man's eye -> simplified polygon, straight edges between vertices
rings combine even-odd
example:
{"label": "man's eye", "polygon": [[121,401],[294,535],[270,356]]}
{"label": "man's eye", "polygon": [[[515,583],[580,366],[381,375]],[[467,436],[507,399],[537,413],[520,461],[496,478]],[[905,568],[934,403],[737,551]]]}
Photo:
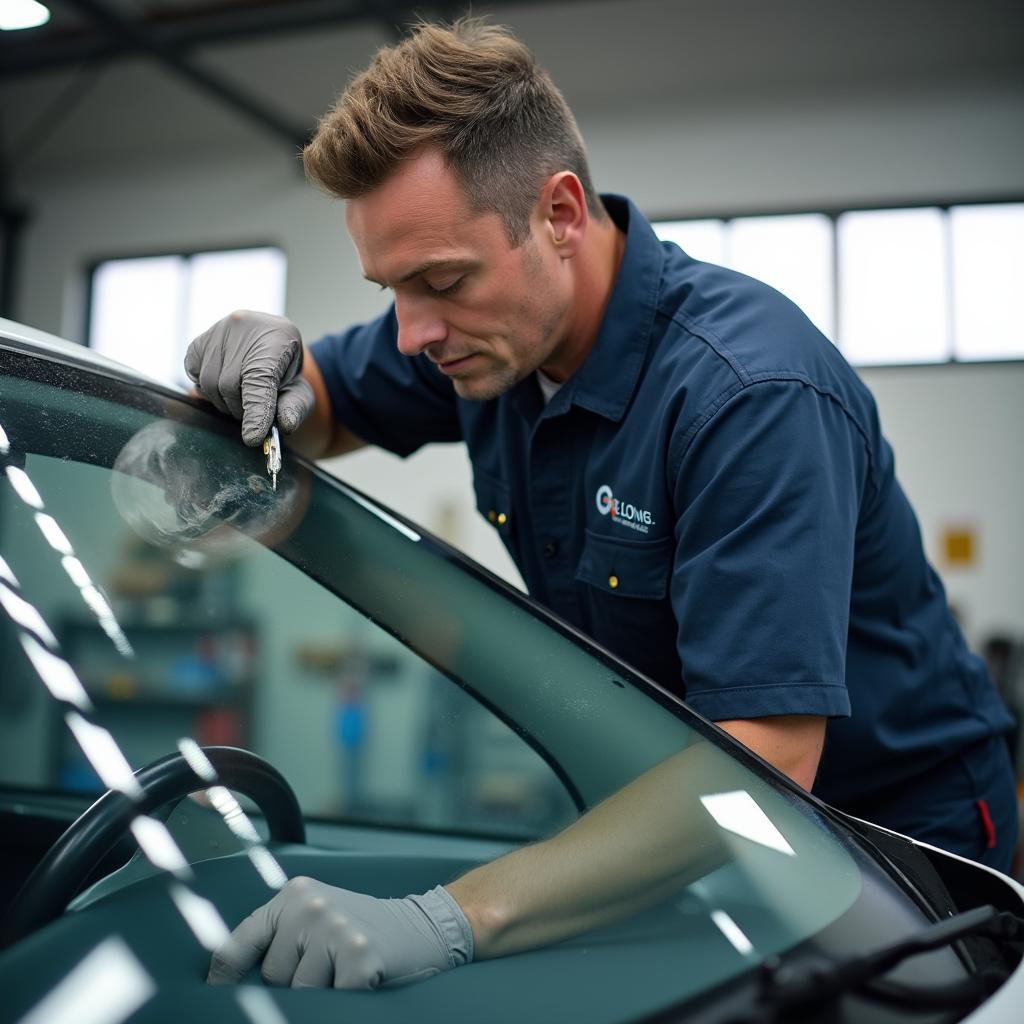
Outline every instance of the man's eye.
{"label": "man's eye", "polygon": [[429,292],[434,295],[439,296],[449,296],[454,294],[462,285],[465,277],[459,277],[450,284],[443,287],[436,287],[428,282],[424,282]]}

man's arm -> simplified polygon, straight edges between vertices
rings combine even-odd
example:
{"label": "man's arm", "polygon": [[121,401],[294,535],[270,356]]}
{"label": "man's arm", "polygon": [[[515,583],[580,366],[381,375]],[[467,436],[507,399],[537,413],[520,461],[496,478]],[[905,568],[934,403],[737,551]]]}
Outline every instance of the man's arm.
{"label": "man's arm", "polygon": [[[503,856],[430,893],[386,902],[305,879],[294,879],[283,891],[245,920],[212,958],[211,982],[238,982],[261,957],[264,976],[274,983],[370,987],[412,979],[472,960],[498,957],[550,944],[610,923],[654,905],[729,859],[728,847],[700,799],[709,792],[746,787],[750,778],[732,757],[700,739],[636,778],[554,837]],[[783,719],[726,723],[761,756],[783,768],[788,764],[810,782],[824,730],[824,719],[787,716]]]}
{"label": "man's arm", "polygon": [[827,720],[824,716],[782,715],[766,718],[719,721],[717,725],[749,749],[809,791],[812,787],[823,748]]}
{"label": "man's arm", "polygon": [[333,417],[331,403],[323,376],[309,347],[305,345],[301,375],[313,391],[314,402],[311,412],[299,427],[287,437],[289,446],[308,458],[317,459],[341,455],[364,447],[366,443]]}
{"label": "man's arm", "polygon": [[688,704],[806,788],[813,783],[821,754],[827,717],[847,717],[851,710],[846,684],[846,658],[858,517],[868,483],[869,458],[863,439],[841,402],[796,380],[763,380],[741,389],[718,408],[690,441],[683,432],[673,469],[676,553],[670,588]]}
{"label": "man's arm", "polygon": [[737,768],[730,758],[706,741],[698,741],[638,777],[551,839],[518,850],[470,872],[445,887],[467,916],[474,934],[474,959],[502,956],[555,942],[616,920],[651,906],[724,861],[728,855],[716,826],[699,800],[712,780],[719,787]]}
{"label": "man's arm", "polygon": [[[399,901],[384,901],[302,879],[293,879],[277,896],[243,921],[213,957],[209,980],[214,983],[237,982],[262,958],[264,976],[278,984],[333,984],[338,987],[375,987],[457,965],[470,959],[492,958],[548,944],[617,920],[651,906],[725,861],[729,855],[719,830],[700,801],[709,788],[743,787],[749,777],[739,764],[709,742],[698,740],[636,778],[551,839],[520,849],[472,871],[438,891]],[[410,899],[420,908],[413,914]]]}
{"label": "man's arm", "polygon": [[[727,759],[708,743],[696,743],[648,771],[551,839],[516,851],[471,872],[447,886],[473,927],[475,959],[506,955],[563,939],[640,910],[710,870],[726,856],[716,830],[699,802],[700,784],[712,778],[721,783]],[[719,722],[721,728],[809,791],[824,743],[826,718],[814,716],[778,716],[773,718]]]}

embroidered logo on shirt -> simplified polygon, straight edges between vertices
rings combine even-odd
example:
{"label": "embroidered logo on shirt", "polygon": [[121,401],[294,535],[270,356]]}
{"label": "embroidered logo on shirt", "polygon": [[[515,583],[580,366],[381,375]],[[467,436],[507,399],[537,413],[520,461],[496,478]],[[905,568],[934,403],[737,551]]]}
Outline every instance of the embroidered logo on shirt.
{"label": "embroidered logo on shirt", "polygon": [[655,524],[649,511],[629,502],[623,501],[614,497],[612,489],[609,485],[603,485],[598,488],[595,497],[597,508],[601,515],[609,516],[617,524],[645,534],[649,532],[649,527]]}

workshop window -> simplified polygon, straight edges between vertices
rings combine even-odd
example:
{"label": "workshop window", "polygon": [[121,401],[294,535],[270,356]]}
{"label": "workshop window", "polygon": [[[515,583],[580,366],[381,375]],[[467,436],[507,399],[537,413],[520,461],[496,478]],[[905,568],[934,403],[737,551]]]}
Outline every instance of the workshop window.
{"label": "workshop window", "polygon": [[694,259],[723,266],[729,265],[726,249],[726,236],[725,222],[720,219],[691,220],[654,222],[653,226],[659,238],[675,243]]}
{"label": "workshop window", "polygon": [[820,213],[786,216],[736,218],[729,223],[727,236],[730,264],[736,270],[766,282],[794,300],[821,331],[830,338],[834,336],[834,286],[832,233],[830,220]]}
{"label": "workshop window", "polygon": [[88,344],[97,351],[161,381],[179,385],[189,385],[183,370],[183,359],[190,340],[234,309],[250,308],[280,315],[284,312],[286,257],[281,249],[267,246],[242,249],[111,259],[96,264],[91,271]]}
{"label": "workshop window", "polygon": [[726,221],[711,219],[655,223],[654,228],[661,239],[674,242],[694,258],[728,267],[768,283],[795,301],[821,331],[831,339],[834,335],[834,308],[833,235],[831,221],[824,214],[810,213],[793,215],[741,217]]}
{"label": "workshop window", "polygon": [[843,214],[837,220],[839,285],[839,346],[850,361],[859,365],[872,365],[944,362],[952,357],[949,323],[949,290],[944,213],[935,207],[898,210],[859,211]]}
{"label": "workshop window", "polygon": [[767,282],[793,299],[854,365],[865,366],[1024,359],[1024,203],[979,204],[655,222],[658,237],[675,242],[694,258],[727,266]]}
{"label": "workshop window", "polygon": [[1024,359],[1024,207],[1024,203],[955,207],[950,210],[953,292],[953,320],[957,359]]}

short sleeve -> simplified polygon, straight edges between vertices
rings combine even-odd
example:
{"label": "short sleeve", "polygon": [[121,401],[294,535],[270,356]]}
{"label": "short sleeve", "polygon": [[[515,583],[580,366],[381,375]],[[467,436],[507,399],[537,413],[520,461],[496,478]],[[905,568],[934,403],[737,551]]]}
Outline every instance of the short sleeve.
{"label": "short sleeve", "polygon": [[845,684],[845,663],[858,512],[869,469],[864,439],[837,400],[797,380],[766,380],[745,386],[704,419],[684,447],[675,472],[676,551],[671,588],[687,702],[711,721],[793,714],[848,716],[851,708]]}
{"label": "short sleeve", "polygon": [[374,321],[320,339],[309,347],[323,376],[335,418],[364,440],[404,457],[429,442],[450,442],[462,439],[454,388],[423,356],[406,357],[399,352],[397,346],[397,325],[393,305],[389,311]]}

